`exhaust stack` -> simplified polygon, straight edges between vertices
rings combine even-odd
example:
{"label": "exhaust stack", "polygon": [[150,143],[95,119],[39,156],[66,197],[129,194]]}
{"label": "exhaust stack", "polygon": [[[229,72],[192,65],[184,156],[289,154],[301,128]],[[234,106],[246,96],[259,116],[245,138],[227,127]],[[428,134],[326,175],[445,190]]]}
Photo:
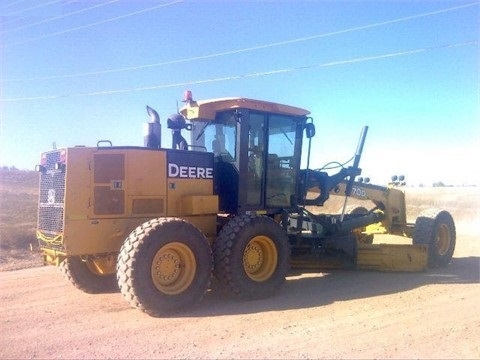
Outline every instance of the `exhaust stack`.
{"label": "exhaust stack", "polygon": [[146,106],[148,114],[151,120],[150,122],[143,124],[145,125],[144,130],[144,146],[150,148],[157,148],[157,149],[161,147],[161,129],[160,118],[157,112],[153,108]]}

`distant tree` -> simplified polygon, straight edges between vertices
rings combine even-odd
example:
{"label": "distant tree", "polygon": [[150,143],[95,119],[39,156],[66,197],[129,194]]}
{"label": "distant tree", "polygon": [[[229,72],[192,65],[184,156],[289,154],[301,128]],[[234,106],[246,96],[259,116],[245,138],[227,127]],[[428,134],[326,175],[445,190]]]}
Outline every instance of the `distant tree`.
{"label": "distant tree", "polygon": [[445,184],[443,182],[439,181],[434,183],[433,182],[433,187],[445,187]]}

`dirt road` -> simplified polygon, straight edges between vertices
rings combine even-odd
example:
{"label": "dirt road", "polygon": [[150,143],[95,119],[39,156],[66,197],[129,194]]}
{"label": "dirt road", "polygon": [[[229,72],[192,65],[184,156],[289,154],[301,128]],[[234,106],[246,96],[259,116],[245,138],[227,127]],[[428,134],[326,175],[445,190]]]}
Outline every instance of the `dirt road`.
{"label": "dirt road", "polygon": [[129,307],[120,294],[88,295],[77,290],[63,279],[58,269],[53,267],[42,267],[0,273],[0,359],[25,358],[139,358],[143,359],[152,358],[289,358],[377,358],[480,359],[480,251],[479,236],[472,233],[463,233],[458,229],[457,249],[453,261],[447,268],[414,274],[340,271],[325,273],[292,273],[283,288],[272,298],[258,301],[240,302],[224,298],[215,292],[210,292],[197,309],[168,318],[153,318]]}

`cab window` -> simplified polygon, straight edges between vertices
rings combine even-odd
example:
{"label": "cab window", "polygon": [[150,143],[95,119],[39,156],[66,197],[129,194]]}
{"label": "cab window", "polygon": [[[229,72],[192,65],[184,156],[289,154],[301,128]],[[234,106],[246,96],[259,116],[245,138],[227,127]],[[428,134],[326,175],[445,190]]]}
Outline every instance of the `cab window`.
{"label": "cab window", "polygon": [[196,130],[194,136],[194,145],[204,147],[209,152],[213,152],[215,157],[224,161],[231,162],[235,162],[237,158],[236,143],[236,122],[235,117],[232,111],[218,113],[214,121],[206,122],[196,126]]}

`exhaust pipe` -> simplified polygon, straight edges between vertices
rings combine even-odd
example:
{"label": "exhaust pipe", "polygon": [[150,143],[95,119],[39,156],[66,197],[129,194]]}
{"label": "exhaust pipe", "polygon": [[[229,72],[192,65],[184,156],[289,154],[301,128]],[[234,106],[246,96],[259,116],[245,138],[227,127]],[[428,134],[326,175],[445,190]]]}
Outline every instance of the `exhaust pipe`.
{"label": "exhaust pipe", "polygon": [[145,123],[144,132],[144,146],[150,148],[155,148],[157,149],[161,147],[161,129],[160,118],[157,112],[153,108],[146,106],[148,114],[151,120],[149,123]]}

